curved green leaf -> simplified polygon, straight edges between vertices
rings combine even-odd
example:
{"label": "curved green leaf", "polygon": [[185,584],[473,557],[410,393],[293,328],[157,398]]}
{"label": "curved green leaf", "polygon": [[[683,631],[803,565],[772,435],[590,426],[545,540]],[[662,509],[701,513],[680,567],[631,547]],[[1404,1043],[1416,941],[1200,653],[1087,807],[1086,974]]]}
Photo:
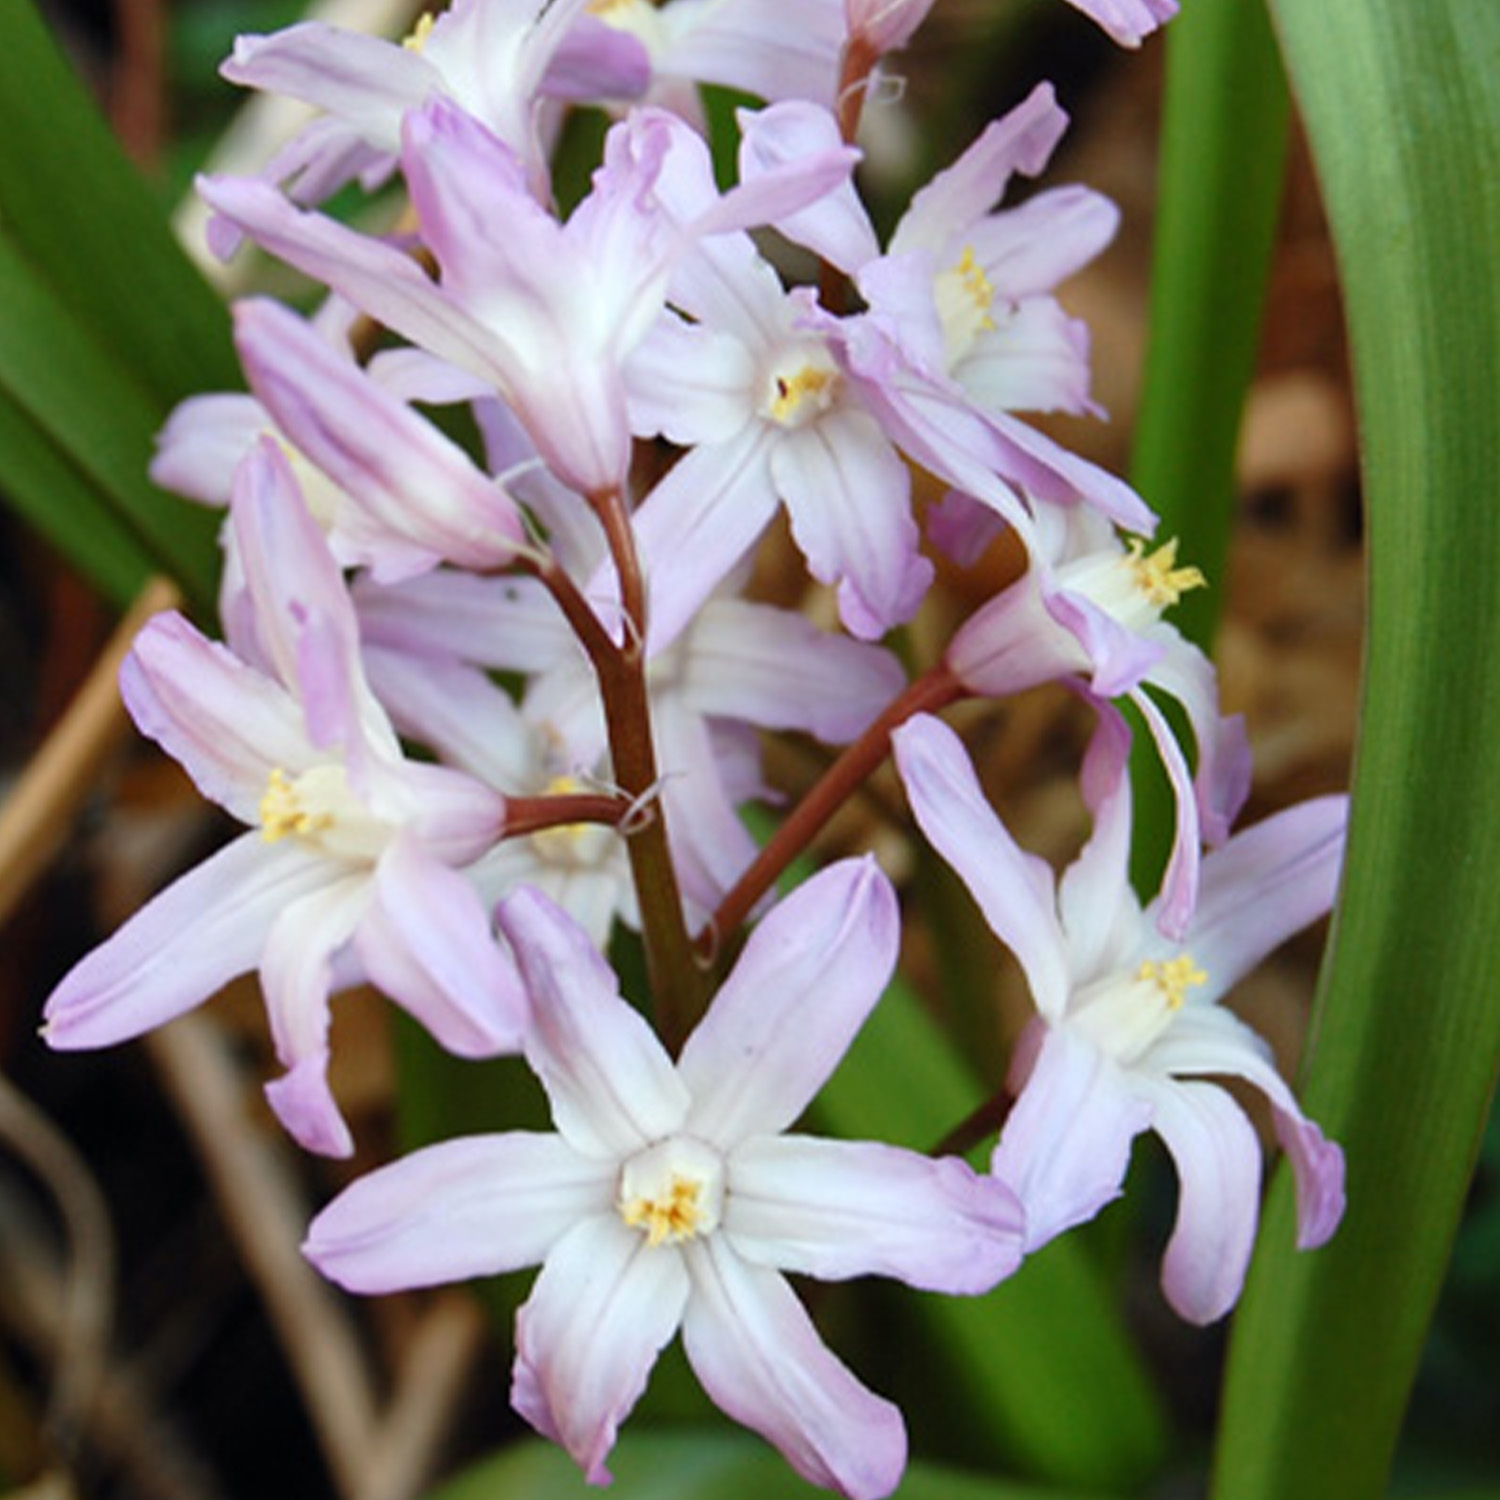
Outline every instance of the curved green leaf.
{"label": "curved green leaf", "polygon": [[1233,1344],[1214,1494],[1221,1500],[1366,1500],[1381,1493],[1483,1129],[1500,1054],[1500,798],[1493,793],[1500,720],[1500,506],[1500,287],[1494,252],[1500,236],[1500,6],[1463,0],[1275,0],[1290,72],[1307,120],[1341,263],[1351,330],[1364,453],[1370,563],[1370,617],[1364,709],[1346,880],[1304,1093],[1309,1109],[1349,1153],[1349,1213],[1337,1239],[1315,1255],[1293,1256],[1289,1183],[1279,1181]]}

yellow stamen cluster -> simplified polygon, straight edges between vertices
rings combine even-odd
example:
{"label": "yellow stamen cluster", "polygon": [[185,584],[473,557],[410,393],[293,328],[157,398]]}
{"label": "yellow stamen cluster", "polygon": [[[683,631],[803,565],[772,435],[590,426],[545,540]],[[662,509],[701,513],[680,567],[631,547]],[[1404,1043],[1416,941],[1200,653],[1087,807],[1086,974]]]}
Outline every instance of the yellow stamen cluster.
{"label": "yellow stamen cluster", "polygon": [[807,365],[792,375],[777,375],[774,381],[775,395],[770,407],[770,414],[776,422],[786,425],[795,419],[804,401],[810,399],[822,406],[826,406],[836,375],[835,371]]}
{"label": "yellow stamen cluster", "polygon": [[973,247],[967,245],[958,264],[952,273],[980,316],[977,325],[980,329],[991,330],[996,326],[991,312],[995,296],[994,287],[983,268],[979,265]]}
{"label": "yellow stamen cluster", "polygon": [[1185,1002],[1187,989],[1205,984],[1208,977],[1205,971],[1199,969],[1190,955],[1184,953],[1171,960],[1144,960],[1137,974],[1138,981],[1157,984],[1170,1011],[1180,1010]]}
{"label": "yellow stamen cluster", "polygon": [[648,1247],[656,1248],[665,1243],[677,1243],[693,1238],[698,1232],[703,1220],[701,1200],[703,1182],[673,1173],[667,1193],[656,1198],[640,1197],[619,1204],[619,1210],[626,1226],[645,1229]]}
{"label": "yellow stamen cluster", "polygon": [[1173,538],[1148,555],[1141,539],[1130,539],[1129,556],[1125,561],[1131,570],[1137,587],[1152,605],[1164,609],[1177,603],[1181,595],[1193,589],[1206,586],[1207,581],[1200,569],[1194,566],[1176,567],[1178,541]]}
{"label": "yellow stamen cluster", "polygon": [[328,811],[312,812],[305,806],[294,783],[280,767],[271,770],[267,788],[258,807],[264,841],[272,844],[288,836],[309,836],[327,830],[335,820]]}
{"label": "yellow stamen cluster", "polygon": [[410,34],[404,39],[401,46],[419,55],[424,49],[435,23],[434,14],[425,11],[417,20]]}

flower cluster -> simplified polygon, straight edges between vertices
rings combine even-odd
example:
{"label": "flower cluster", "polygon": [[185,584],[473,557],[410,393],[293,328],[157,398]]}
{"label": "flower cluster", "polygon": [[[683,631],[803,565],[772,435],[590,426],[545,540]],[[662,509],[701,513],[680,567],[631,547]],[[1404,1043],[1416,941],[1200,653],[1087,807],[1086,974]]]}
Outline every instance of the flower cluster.
{"label": "flower cluster", "polygon": [[[858,114],[885,53],[910,39],[931,3],[801,0],[792,26],[783,0],[458,0],[399,45],[310,23],[237,43],[227,77],[308,100],[320,113],[257,177],[202,180],[221,252],[251,241],[328,289],[311,319],[262,298],[234,310],[248,392],[187,400],[162,432],[155,479],[225,509],[221,644],[172,613],[142,631],[121,677],[129,712],[247,831],[159,895],[60,982],[44,1030],[55,1048],[96,1048],[141,1034],[258,969],[282,1073],[266,1092],[285,1129],[309,1151],[348,1156],[354,1143],[327,1080],[330,997],[368,981],[463,1057],[519,1052],[543,1083],[556,1129],[447,1141],[355,1181],[312,1223],[305,1252],[339,1284],[374,1293],[541,1265],[518,1325],[513,1404],[601,1482],[617,1429],[676,1331],[709,1395],[814,1481],[858,1498],[889,1494],[905,1464],[903,1420],[825,1348],[782,1271],[833,1279],[876,1273],[944,1294],[983,1295],[1033,1250],[1118,1195],[1135,1135],[1157,1131],[1177,1165],[1181,1201],[1162,1276],[1172,1306],[1195,1322],[1221,1317],[1237,1299],[1256,1228],[1262,1148],[1223,1076],[1259,1089],[1298,1177],[1301,1245],[1321,1244],[1342,1215],[1342,1156],[1302,1114],[1261,1042],[1219,1002],[1248,967],[1332,904],[1343,844],[1344,801],[1328,797],[1233,833],[1250,774],[1242,723],[1220,713],[1213,666],[1163,616],[1201,579],[1126,484],[1046,438],[1028,414],[1092,411],[1087,336],[1055,294],[1114,234],[1115,208],[1087,187],[1051,187],[1004,207],[1011,179],[1041,174],[1067,123],[1043,84],[917,192],[883,244],[854,186]],[[900,939],[896,892],[872,857],[833,864],[777,902],[771,889],[822,822],[891,751],[919,831],[960,876],[1029,979],[1037,1014],[1010,1064],[1011,1107],[984,1173],[960,1160],[791,1132],[890,980]],[[962,742],[935,714],[960,698],[999,699],[1045,682],[1069,685],[1098,716],[1081,780],[1093,837],[1061,877],[1017,846],[986,801]],[[881,639],[922,607],[938,546],[963,566],[1003,530],[1025,551],[1026,571],[960,626],[937,661],[911,679]],[[1161,893],[1143,907],[1127,881],[1131,812],[1123,699],[1142,715],[1176,792],[1176,839]],[[759,851],[740,815],[764,791],[760,733],[797,730],[835,748],[829,771]],[[839,629],[744,596],[756,543],[782,508],[811,576],[834,591]],[[589,190],[566,216],[555,207],[548,150],[565,112],[586,105],[612,118]],[[730,86],[765,102],[738,115],[738,178],[720,186],[705,135],[699,84]],[[372,235],[320,210],[336,189],[399,180],[410,206],[396,231]],[[1129,46],[1174,12],[1172,0],[1072,0]],[[653,993],[627,1002],[604,956],[619,925],[641,933]],[[793,284],[764,248],[775,241],[812,253],[820,281]],[[920,523],[910,493],[918,468],[950,492]],[[1182,709],[1193,743],[1180,745],[1160,695]]]}

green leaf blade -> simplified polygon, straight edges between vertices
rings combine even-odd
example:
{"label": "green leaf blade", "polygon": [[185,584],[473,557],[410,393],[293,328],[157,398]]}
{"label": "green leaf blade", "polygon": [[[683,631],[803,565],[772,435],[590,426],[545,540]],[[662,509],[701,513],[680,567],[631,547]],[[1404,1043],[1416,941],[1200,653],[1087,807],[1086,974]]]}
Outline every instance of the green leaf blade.
{"label": "green leaf blade", "polygon": [[1500,733],[1500,523],[1493,492],[1500,461],[1500,300],[1491,247],[1500,240],[1500,9],[1439,0],[1417,7],[1394,0],[1277,0],[1275,10],[1318,164],[1344,277],[1364,447],[1371,599],[1364,710],[1345,885],[1305,1084],[1306,1107],[1349,1153],[1349,1214],[1335,1242],[1313,1255],[1293,1255],[1290,1184],[1279,1181],[1233,1341],[1215,1500],[1363,1500],[1382,1492],[1494,1089],[1500,1045],[1500,803],[1492,789]]}

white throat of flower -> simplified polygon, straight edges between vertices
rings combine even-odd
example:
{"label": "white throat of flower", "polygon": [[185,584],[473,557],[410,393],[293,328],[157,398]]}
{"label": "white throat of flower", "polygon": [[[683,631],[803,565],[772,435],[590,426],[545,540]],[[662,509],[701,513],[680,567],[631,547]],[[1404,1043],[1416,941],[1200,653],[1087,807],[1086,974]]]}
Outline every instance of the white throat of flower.
{"label": "white throat of flower", "polygon": [[1067,563],[1056,571],[1059,587],[1082,595],[1124,626],[1139,633],[1158,622],[1164,612],[1190,590],[1206,586],[1206,578],[1196,566],[1177,567],[1177,541],[1174,537],[1148,554],[1142,541],[1132,538],[1123,552],[1111,547]]}
{"label": "white throat of flower", "polygon": [[1069,1025],[1123,1065],[1132,1063],[1166,1030],[1187,1001],[1188,991],[1207,983],[1207,974],[1185,950],[1169,960],[1145,959],[1133,974],[1111,975],[1079,990],[1069,1006]]}
{"label": "white throat of flower", "polygon": [[838,395],[840,374],[830,356],[820,346],[805,345],[784,354],[772,364],[767,373],[761,406],[761,415],[782,427],[792,429],[801,427],[829,410]]}
{"label": "white throat of flower", "polygon": [[345,766],[329,763],[315,766],[293,778],[281,767],[272,769],[258,809],[263,839],[270,844],[291,837],[330,857],[360,863],[375,861],[387,847],[395,830],[390,824],[376,817],[350,787]]}
{"label": "white throat of flower", "polygon": [[994,330],[996,326],[994,314],[995,294],[993,285],[977,260],[973,246],[967,246],[956,264],[938,274],[934,283],[934,298],[944,336],[946,361],[950,371],[968,354],[982,333]]}
{"label": "white throat of flower", "polygon": [[713,1233],[721,1221],[725,1191],[723,1158],[712,1147],[691,1137],[677,1136],[661,1141],[627,1160],[621,1170],[617,1207],[625,1225],[642,1231],[650,1248],[676,1244]]}

